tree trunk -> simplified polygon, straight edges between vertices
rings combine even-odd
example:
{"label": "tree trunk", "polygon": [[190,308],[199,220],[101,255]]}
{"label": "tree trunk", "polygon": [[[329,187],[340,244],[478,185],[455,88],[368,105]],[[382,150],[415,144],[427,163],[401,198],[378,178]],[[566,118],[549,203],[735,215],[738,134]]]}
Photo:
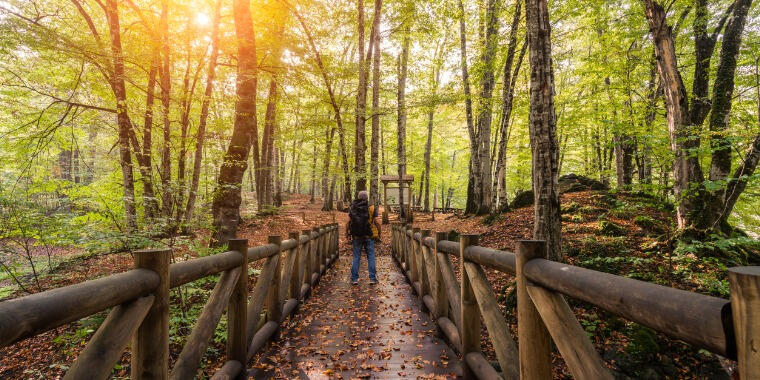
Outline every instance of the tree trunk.
{"label": "tree trunk", "polygon": [[118,142],[123,184],[123,197],[126,228],[128,232],[135,231],[137,227],[135,199],[134,192],[134,182],[130,144],[131,123],[126,106],[118,106],[128,104],[126,92],[123,53],[120,32],[120,23],[118,13],[118,0],[106,0],[105,12],[110,34],[113,65],[113,75],[111,79],[111,85],[117,105]]}
{"label": "tree trunk", "polygon": [[530,105],[529,126],[532,155],[532,177],[534,196],[534,239],[547,241],[548,257],[553,260],[558,261],[562,260],[560,206],[558,176],[558,146],[556,138],[556,119],[553,99],[554,89],[554,80],[552,63],[550,23],[547,0],[526,0],[526,22],[530,55],[531,80],[530,85]]}
{"label": "tree trunk", "polygon": [[470,142],[470,159],[468,167],[468,181],[467,196],[465,213],[477,213],[477,205],[474,190],[477,186],[476,182],[480,176],[477,172],[480,167],[478,160],[477,138],[473,120],[472,101],[467,60],[467,45],[465,19],[466,15],[464,7],[463,0],[459,0],[458,4],[460,13],[459,21],[460,37],[460,63],[462,74],[462,79],[465,101],[466,120]]}
{"label": "tree trunk", "polygon": [[376,205],[379,199],[378,178],[378,157],[380,134],[379,96],[380,92],[380,40],[379,25],[381,5],[381,0],[375,0],[375,21],[373,21],[373,38],[371,42],[373,49],[372,65],[373,69],[372,100],[372,110],[371,141],[370,170],[370,189],[369,193],[371,202]]}
{"label": "tree trunk", "polygon": [[407,114],[405,100],[405,91],[407,75],[409,45],[410,41],[410,35],[409,26],[407,25],[404,30],[404,34],[401,53],[398,59],[398,79],[397,102],[397,153],[399,184],[399,211],[400,219],[405,219],[406,217],[404,198],[404,188],[402,179],[406,172],[406,122]]}
{"label": "tree trunk", "polygon": [[192,176],[185,213],[185,223],[189,223],[192,218],[196,201],[203,155],[203,148],[205,139],[207,122],[209,111],[210,103],[213,91],[215,76],[215,71],[219,54],[219,36],[220,12],[222,0],[217,0],[215,6],[214,12],[213,27],[211,37],[211,54],[208,66],[206,78],[206,85],[201,105],[201,110],[196,139]]}
{"label": "tree trunk", "polygon": [[[753,0],[737,0],[734,4],[733,14],[726,25],[721,44],[721,49],[719,65],[715,73],[716,77],[713,86],[709,125],[711,136],[711,147],[712,153],[709,180],[714,181],[724,181],[729,177],[732,167],[731,153],[732,149],[732,137],[726,133],[730,117],[735,81],[734,82],[738,56],[742,41],[742,36],[748,11]],[[727,219],[736,201],[734,198],[729,210],[727,200],[727,187],[722,187],[710,194],[711,202],[707,202],[708,208],[706,217],[710,218],[709,222],[712,229],[719,227],[719,223]],[[732,189],[732,197],[738,197],[742,192],[737,193],[738,189],[735,185]]]}
{"label": "tree trunk", "polygon": [[144,120],[143,134],[142,153],[137,145],[133,146],[137,157],[143,185],[144,213],[145,220],[148,220],[156,217],[158,213],[158,204],[153,186],[152,169],[152,159],[151,155],[152,145],[153,114],[155,95],[156,78],[160,59],[160,50],[157,45],[153,50],[148,78],[146,102],[146,108]]}
{"label": "tree trunk", "polygon": [[484,45],[480,59],[482,67],[481,90],[478,105],[477,130],[477,149],[479,168],[476,172],[480,177],[475,188],[475,197],[477,204],[476,214],[480,215],[490,213],[492,209],[492,163],[490,155],[492,113],[492,97],[495,84],[494,63],[496,54],[498,30],[497,7],[497,0],[488,0],[485,12],[485,36]]}
{"label": "tree trunk", "polygon": [[212,208],[214,232],[211,241],[211,246],[218,246],[224,244],[230,239],[235,237],[239,220],[239,207],[241,203],[241,195],[242,177],[247,167],[247,159],[250,143],[251,131],[255,131],[256,119],[256,87],[257,65],[255,53],[255,45],[254,32],[249,2],[245,0],[233,0],[233,11],[238,49],[237,55],[238,69],[236,88],[236,106],[235,119],[232,136],[219,173],[217,188],[214,193]]}
{"label": "tree trunk", "polygon": [[161,94],[163,125],[163,136],[161,162],[162,204],[162,218],[166,218],[167,221],[171,219],[173,202],[172,198],[173,191],[171,188],[171,153],[170,149],[171,137],[170,106],[171,95],[170,54],[168,22],[168,15],[169,9],[168,0],[161,0],[161,14],[159,23],[159,27],[161,35],[162,57],[162,67],[159,74],[161,81]]}
{"label": "tree trunk", "polygon": [[510,30],[510,34],[507,52],[507,56],[504,67],[504,76],[502,94],[502,107],[500,116],[499,131],[499,142],[496,161],[496,166],[494,172],[495,181],[493,191],[493,205],[498,210],[503,210],[506,205],[506,182],[505,178],[506,168],[506,151],[511,132],[510,121],[513,105],[514,93],[516,81],[527,47],[527,43],[523,43],[516,65],[514,59],[517,46],[517,34],[521,18],[522,2],[516,0],[513,19]]}
{"label": "tree trunk", "polygon": [[[730,170],[730,153],[720,132],[726,127],[726,118],[730,112],[736,63],[745,21],[751,0],[739,0],[728,8],[711,35],[706,32],[709,13],[706,0],[697,0],[694,23],[696,65],[692,91],[692,104],[689,108],[689,99],[679,71],[672,28],[667,25],[665,9],[653,0],[642,0],[655,47],[655,54],[666,101],[668,126],[672,150],[675,156],[674,167],[674,189],[677,205],[677,222],[680,230],[690,228],[703,232],[717,228],[725,207],[723,190],[711,193],[704,188],[704,176],[697,155],[692,153],[700,147],[699,133],[703,122],[708,113],[712,113],[710,125],[712,134],[713,160],[711,164],[711,178],[725,178]],[[715,99],[711,102],[708,96],[710,62],[718,36],[724,25],[727,25],[713,91]],[[725,155],[728,150],[728,161]]]}

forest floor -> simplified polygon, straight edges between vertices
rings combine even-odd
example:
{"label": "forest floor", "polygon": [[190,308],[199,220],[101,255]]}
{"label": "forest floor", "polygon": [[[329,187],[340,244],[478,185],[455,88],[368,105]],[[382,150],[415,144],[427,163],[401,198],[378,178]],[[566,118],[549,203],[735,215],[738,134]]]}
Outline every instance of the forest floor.
{"label": "forest floor", "polygon": [[[697,292],[726,297],[725,267],[716,262],[702,260],[689,253],[674,254],[668,243],[672,211],[669,206],[647,196],[590,191],[562,195],[564,260],[571,264]],[[728,378],[719,358],[636,324],[622,320],[592,306],[571,300],[576,315],[609,366],[619,378],[653,379],[678,378]],[[62,374],[82,349],[106,314],[100,313],[7,347],[0,349],[0,378],[55,378]],[[451,240],[463,233],[480,233],[480,245],[500,249],[513,250],[517,240],[531,238],[533,217],[532,206],[488,217],[468,217],[452,214],[436,214],[433,222],[430,214],[416,213],[415,226],[435,231],[452,231]],[[265,243],[268,235],[298,231],[337,220],[343,229],[347,218],[345,213],[321,211],[321,203],[310,204],[304,195],[290,195],[275,215],[256,217],[243,212],[245,221],[238,232],[240,237],[249,239],[249,246]],[[133,261],[128,253],[82,256],[68,261],[40,279],[47,290],[131,269]],[[216,280],[212,277],[191,284],[171,294],[170,348],[171,360],[175,360]],[[335,282],[346,284],[345,265],[340,265],[314,289],[314,295],[297,315],[305,320],[314,319],[313,313],[325,312],[320,306],[319,296],[343,291]],[[487,274],[514,334],[516,330],[514,283],[511,276],[487,269]],[[205,249],[208,231],[197,231],[193,238],[174,241],[174,260],[181,260],[214,253]],[[226,324],[224,318],[202,364],[205,375],[222,365]],[[397,267],[382,264],[386,285],[393,284],[388,293],[408,285],[390,275]],[[277,353],[283,340],[272,347],[267,355],[251,366],[266,371],[266,364],[278,360]],[[378,261],[389,261],[390,226],[385,225]],[[129,376],[129,352],[126,352],[114,370],[114,378]],[[555,378],[570,378],[569,372],[559,356],[555,355]],[[490,360],[496,359],[484,333],[483,348]],[[359,318],[367,313],[360,302],[353,311]],[[348,247],[341,233],[341,256],[348,255]],[[321,377],[335,376],[345,371],[329,371]],[[393,305],[387,304],[384,311],[392,313]],[[405,312],[417,312],[404,307]],[[278,377],[288,378],[282,372]]]}

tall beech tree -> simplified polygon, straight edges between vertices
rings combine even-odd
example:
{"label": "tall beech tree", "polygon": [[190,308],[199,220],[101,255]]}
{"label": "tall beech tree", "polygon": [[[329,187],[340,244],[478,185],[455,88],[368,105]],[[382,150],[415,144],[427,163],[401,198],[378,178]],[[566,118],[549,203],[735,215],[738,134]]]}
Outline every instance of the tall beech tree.
{"label": "tall beech tree", "polygon": [[530,74],[530,103],[529,128],[532,156],[532,180],[534,196],[534,239],[546,240],[549,259],[561,260],[561,229],[560,206],[558,177],[559,151],[556,134],[556,119],[554,103],[554,77],[551,46],[551,28],[547,0],[526,0],[526,21],[527,39],[529,46]]}
{"label": "tall beech tree", "polygon": [[[664,8],[654,0],[642,0],[654,45],[659,75],[663,86],[667,109],[667,123],[671,146],[675,159],[673,166],[674,184],[673,188],[677,202],[677,214],[676,219],[679,229],[701,234],[711,231],[725,231],[728,227],[726,221],[736,200],[741,193],[736,187],[731,186],[731,193],[720,182],[733,183],[748,170],[753,171],[757,163],[752,160],[755,144],[744,157],[751,159],[742,163],[735,175],[731,176],[731,140],[723,135],[731,109],[737,60],[742,40],[742,36],[751,0],[738,0],[725,10],[711,34],[707,31],[709,14],[706,0],[695,0],[694,22],[695,64],[691,95],[689,95],[680,72],[673,29],[668,23]],[[701,147],[700,131],[708,113],[710,117],[709,128],[710,133],[711,155],[709,179],[707,184],[698,156],[693,153]],[[713,83],[712,100],[709,95],[711,63],[717,41],[722,34],[721,51]]]}
{"label": "tall beech tree", "polygon": [[224,244],[230,239],[235,237],[237,233],[237,227],[240,221],[241,188],[243,175],[247,167],[249,149],[251,142],[251,137],[255,135],[257,121],[256,112],[256,96],[258,69],[256,57],[256,48],[253,21],[251,16],[250,5],[247,0],[233,0],[233,10],[237,45],[238,63],[237,68],[235,117],[232,135],[220,169],[213,198],[212,209],[214,232],[211,242],[214,246]]}

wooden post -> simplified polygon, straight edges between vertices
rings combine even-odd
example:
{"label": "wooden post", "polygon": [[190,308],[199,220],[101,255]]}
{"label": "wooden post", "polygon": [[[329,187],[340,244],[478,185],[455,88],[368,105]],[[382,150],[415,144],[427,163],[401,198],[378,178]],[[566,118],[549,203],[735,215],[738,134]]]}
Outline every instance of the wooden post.
{"label": "wooden post", "polygon": [[[234,360],[242,363],[246,363],[247,355],[247,338],[246,334],[247,320],[248,274],[248,263],[247,259],[248,243],[247,239],[231,239],[229,242],[229,249],[240,253],[242,258],[241,269],[237,283],[230,298],[227,310],[228,321],[227,338],[227,360]],[[236,378],[240,380],[246,379],[247,375],[245,371],[241,371]]]}
{"label": "wooden post", "polygon": [[534,241],[522,240],[517,242],[516,259],[516,271],[518,318],[518,331],[520,367],[520,379],[535,379],[540,380],[552,378],[551,346],[550,335],[528,293],[527,287],[528,282],[523,272],[523,268],[528,261],[535,258],[543,258],[547,256],[545,241]]}
{"label": "wooden post", "polygon": [[282,304],[280,296],[280,286],[282,267],[282,254],[281,249],[282,237],[278,235],[273,235],[268,237],[268,243],[278,245],[278,253],[276,254],[279,258],[275,267],[273,268],[274,272],[268,291],[267,298],[267,322],[275,322],[279,325],[282,318]]}
{"label": "wooden post", "polygon": [[159,284],[153,293],[155,300],[133,338],[131,346],[131,379],[167,379],[169,366],[169,271],[171,250],[167,248],[142,250],[134,252],[134,268],[150,269],[159,275]]}
{"label": "wooden post", "polygon": [[731,305],[736,342],[738,366],[738,374],[742,380],[755,380],[760,379],[760,266],[731,267],[728,272],[729,277]]}
{"label": "wooden post", "polygon": [[437,256],[438,252],[437,246],[440,241],[446,240],[448,236],[448,232],[436,232],[435,237],[435,246],[433,254],[434,268],[435,277],[434,280],[435,283],[433,296],[435,300],[436,309],[434,313],[435,318],[445,317],[449,317],[449,302],[446,287],[444,283],[443,277]]}
{"label": "wooden post", "polygon": [[300,299],[301,278],[300,261],[301,253],[300,234],[297,232],[289,232],[289,238],[294,239],[296,243],[295,247],[291,250],[290,254],[294,256],[291,271],[290,282],[289,287],[290,289],[289,293],[289,298]]}
{"label": "wooden post", "polygon": [[[464,265],[465,261],[465,257],[464,252],[467,247],[478,244],[479,235],[475,234],[465,234],[460,236],[460,258],[459,256],[461,279],[461,329],[460,334],[462,345],[462,355],[465,356],[471,352],[480,353],[480,343],[481,321],[480,312],[475,295]],[[476,378],[476,377],[465,360],[463,366],[465,370],[465,378]]]}
{"label": "wooden post", "polygon": [[[420,273],[422,294],[421,297],[425,297],[423,296],[432,294],[430,280],[428,274],[429,273],[428,268],[430,253],[429,249],[424,243],[425,238],[430,237],[431,231],[427,229],[424,230],[421,230],[420,237],[419,248],[420,246]],[[434,312],[431,309],[430,312]],[[424,305],[424,302],[421,303]]]}
{"label": "wooden post", "polygon": [[311,285],[311,280],[314,266],[313,264],[313,260],[311,238],[311,230],[306,229],[302,231],[302,234],[308,236],[309,238],[306,242],[302,248],[302,253],[305,257],[304,258],[304,269],[303,282],[307,284]]}
{"label": "wooden post", "polygon": [[315,260],[316,262],[315,271],[320,277],[323,270],[321,270],[323,259],[323,253],[322,248],[320,242],[321,242],[320,237],[321,237],[320,232],[320,227],[314,227],[312,231],[316,234],[313,244],[315,248]]}
{"label": "wooden post", "polygon": [[412,234],[410,239],[412,256],[410,261],[412,262],[412,274],[413,282],[415,283],[420,281],[420,247],[419,242],[415,240],[415,235],[422,230],[418,227],[414,227],[412,230]]}

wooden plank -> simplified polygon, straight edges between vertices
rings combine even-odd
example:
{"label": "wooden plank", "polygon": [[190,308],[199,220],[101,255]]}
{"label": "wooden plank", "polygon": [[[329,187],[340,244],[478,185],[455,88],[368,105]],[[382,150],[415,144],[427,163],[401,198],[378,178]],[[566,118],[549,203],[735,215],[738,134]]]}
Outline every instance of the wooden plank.
{"label": "wooden plank", "polygon": [[462,351],[461,340],[458,329],[454,323],[450,319],[446,317],[439,317],[436,322],[440,330],[447,339],[450,345],[453,346],[460,354]]}
{"label": "wooden plank", "polygon": [[528,280],[544,287],[598,306],[614,314],[643,325],[700,348],[704,348],[725,357],[735,359],[732,345],[734,341],[733,328],[727,312],[730,307],[729,301],[721,298],[709,296],[573,266],[542,259],[536,259],[525,265],[525,273]]}
{"label": "wooden plank", "polygon": [[140,325],[147,314],[155,298],[154,296],[150,295],[115,307],[109,314],[64,376],[64,380],[77,379],[107,379],[113,370],[114,364],[118,361],[133,335]]}
{"label": "wooden plank", "polygon": [[744,380],[755,380],[760,379],[760,265],[750,267],[735,267],[729,269],[729,279],[731,294],[731,303],[736,341],[739,377]]}
{"label": "wooden plank", "polygon": [[451,309],[451,314],[454,318],[455,323],[459,328],[462,324],[461,319],[461,290],[448,255],[444,253],[437,253],[437,259],[439,263],[439,267],[448,296],[449,302]]}
{"label": "wooden plank", "polygon": [[231,380],[236,378],[239,373],[244,372],[243,366],[240,362],[233,360],[227,362],[212,376],[211,380]]}
{"label": "wooden plank", "polygon": [[278,254],[267,258],[257,279],[252,295],[248,304],[247,315],[247,320],[246,336],[249,341],[252,339],[258,325],[261,312],[264,308],[266,298],[268,294],[270,286],[280,259]]}
{"label": "wooden plank", "polygon": [[0,302],[0,347],[6,346],[21,340],[44,332],[59,326],[82,318],[148,294],[159,285],[160,278],[156,273],[147,269],[135,269],[129,271],[102,278],[5,301]]}
{"label": "wooden plank", "polygon": [[436,310],[434,314],[436,319],[442,317],[448,317],[449,313],[449,301],[447,292],[437,255],[437,243],[447,238],[448,234],[444,232],[438,232],[436,233],[434,250],[431,258],[433,262],[434,281],[434,302],[436,306]]}
{"label": "wooden plank", "polygon": [[250,360],[265,344],[275,333],[279,327],[279,322],[272,321],[268,321],[256,332],[248,348],[248,360]]}
{"label": "wooden plank", "polygon": [[[461,292],[461,315],[460,336],[462,343],[462,354],[465,356],[470,353],[480,353],[481,317],[476,297],[469,278],[466,274],[464,252],[467,247],[478,244],[478,239],[479,235],[473,234],[464,234],[460,236],[460,254]],[[464,365],[465,378],[471,378],[476,377],[472,369],[468,365]]]}
{"label": "wooden plank", "polygon": [[533,259],[546,257],[546,244],[542,241],[528,241],[522,240],[517,243],[516,268],[516,276],[518,304],[518,342],[520,365],[520,378],[541,380],[552,379],[551,343],[549,334],[527,291],[528,281],[523,269],[526,263]]}
{"label": "wooden plank", "polygon": [[555,292],[536,286],[528,285],[528,292],[542,319],[575,379],[613,379],[612,375],[595,349],[567,303],[561,295]]}
{"label": "wooden plank", "polygon": [[[247,239],[232,239],[228,241],[230,249],[241,253],[242,261],[236,283],[232,293],[229,298],[228,306],[227,336],[226,348],[227,360],[234,360],[244,364],[247,357],[246,353],[247,347],[247,307],[248,285],[248,265],[246,252],[247,252]],[[238,373],[237,380],[246,380],[246,373]]]}
{"label": "wooden plank", "polygon": [[471,369],[477,379],[482,380],[498,380],[503,378],[499,374],[480,352],[471,352],[465,355],[465,360],[467,367]]}
{"label": "wooden plank", "polygon": [[[268,290],[267,301],[267,321],[274,321],[278,323],[282,318],[282,301],[280,289],[280,285],[282,268],[281,261],[282,263],[282,257],[277,261],[273,269],[274,275],[272,276]],[[282,240],[281,236],[277,235],[273,235],[268,238],[270,244],[280,245]]]}
{"label": "wooden plank", "polygon": [[152,249],[133,252],[135,268],[149,269],[157,273],[160,279],[159,284],[153,292],[155,298],[147,315],[134,335],[131,346],[132,350],[131,363],[131,378],[136,380],[149,379],[156,379],[160,380],[168,378],[169,352],[169,281],[170,249]]}
{"label": "wooden plank", "polygon": [[515,379],[519,378],[519,355],[514,340],[512,339],[509,327],[504,317],[501,312],[493,290],[481,266],[472,262],[465,262],[465,269],[476,298],[482,316],[499,363],[502,369],[505,379]]}
{"label": "wooden plank", "polygon": [[215,286],[180,354],[174,366],[170,375],[170,379],[175,380],[179,380],[191,378],[195,376],[200,363],[201,358],[205,352],[209,342],[223,313],[238,282],[240,276],[241,268],[239,267],[228,271],[224,272]]}
{"label": "wooden plank", "polygon": [[233,251],[226,252],[176,263],[171,265],[170,270],[170,287],[174,288],[193,281],[240,266],[242,262],[239,254]]}
{"label": "wooden plank", "polygon": [[476,263],[498,270],[502,272],[514,275],[515,273],[515,255],[511,252],[476,246],[470,246],[465,252],[465,258]]}

